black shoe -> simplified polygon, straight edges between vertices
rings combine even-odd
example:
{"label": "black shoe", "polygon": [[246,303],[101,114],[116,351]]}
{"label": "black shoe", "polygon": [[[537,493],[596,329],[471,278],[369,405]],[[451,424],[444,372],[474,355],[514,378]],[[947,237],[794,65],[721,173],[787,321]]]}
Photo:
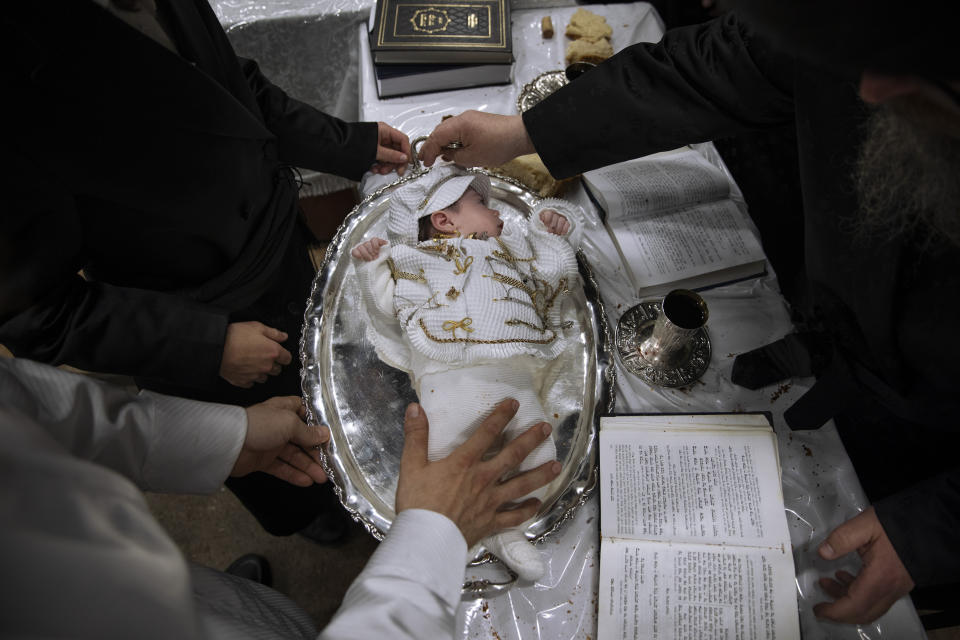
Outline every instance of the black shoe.
{"label": "black shoe", "polygon": [[324,545],[332,545],[344,542],[347,538],[350,523],[350,519],[342,507],[337,506],[326,510],[305,527],[298,532],[302,536],[316,543]]}
{"label": "black shoe", "polygon": [[232,575],[251,580],[268,587],[272,586],[272,571],[266,558],[257,554],[250,553],[242,556],[230,564],[225,572]]}
{"label": "black shoe", "polygon": [[310,523],[298,531],[300,535],[316,543],[324,545],[333,545],[341,543],[347,539],[350,529],[351,519],[346,510],[341,504],[334,491],[332,486],[329,482],[321,486],[323,490],[317,492],[315,505],[318,513]]}

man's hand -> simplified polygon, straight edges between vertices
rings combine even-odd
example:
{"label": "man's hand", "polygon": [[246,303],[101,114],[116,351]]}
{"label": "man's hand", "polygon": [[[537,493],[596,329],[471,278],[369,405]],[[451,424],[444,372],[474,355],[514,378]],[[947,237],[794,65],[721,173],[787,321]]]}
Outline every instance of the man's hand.
{"label": "man's hand", "polygon": [[518,404],[515,400],[505,400],[499,404],[471,437],[446,458],[432,462],[427,461],[428,421],[421,407],[414,402],[407,407],[405,418],[405,441],[401,462],[396,499],[397,512],[413,508],[427,509],[445,515],[457,525],[466,540],[468,547],[491,533],[519,524],[533,516],[539,507],[541,501],[531,498],[514,507],[508,504],[553,480],[560,473],[561,463],[552,461],[502,482],[504,474],[518,466],[550,433],[551,427],[546,423],[537,424],[509,443],[494,457],[484,462],[483,457],[516,412]]}
{"label": "man's hand", "polygon": [[371,168],[371,172],[383,175],[395,170],[399,176],[403,175],[412,156],[408,136],[383,122],[378,122],[378,144],[376,156],[376,162]]}
{"label": "man's hand", "polygon": [[549,233],[561,236],[565,235],[570,230],[570,223],[563,215],[553,210],[547,209],[540,213],[540,219],[543,223]]}
{"label": "man's hand", "polygon": [[329,431],[325,426],[311,427],[304,423],[305,411],[299,396],[273,397],[246,409],[248,423],[246,435],[241,451],[230,475],[236,477],[243,476],[255,471],[263,471],[295,485],[305,487],[313,484],[326,482],[327,477],[318,461],[319,453],[316,448],[329,439]]}
{"label": "man's hand", "polygon": [[836,580],[824,577],[819,580],[820,587],[836,601],[817,604],[813,610],[818,617],[841,622],[862,624],[871,622],[886,612],[894,602],[911,591],[915,585],[888,538],[872,507],[863,512],[836,528],[819,547],[820,556],[830,561],[856,550],[861,557],[863,567],[857,577],[845,571],[836,572]]}
{"label": "man's hand", "polygon": [[227,330],[219,376],[236,386],[249,389],[255,383],[265,382],[268,375],[278,376],[282,367],[290,363],[292,359],[291,353],[279,345],[289,337],[286,333],[254,321],[229,323]]}
{"label": "man's hand", "polygon": [[355,258],[368,262],[376,259],[379,255],[381,246],[388,244],[386,240],[379,238],[373,238],[358,245],[351,251],[351,255]]}
{"label": "man's hand", "polygon": [[[444,120],[436,127],[420,150],[420,157],[426,166],[431,166],[439,155],[445,160],[452,160],[460,166],[498,166],[520,155],[532,153],[536,151],[523,123],[521,116],[508,116],[472,111],[467,111],[457,116]],[[444,150],[443,147],[453,142],[459,142],[464,146],[456,150]]]}

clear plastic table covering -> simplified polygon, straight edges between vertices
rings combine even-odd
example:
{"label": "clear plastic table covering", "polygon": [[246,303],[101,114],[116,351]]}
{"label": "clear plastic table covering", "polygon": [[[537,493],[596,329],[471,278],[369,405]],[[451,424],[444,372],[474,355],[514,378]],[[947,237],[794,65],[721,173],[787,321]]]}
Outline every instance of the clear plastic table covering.
{"label": "clear plastic table covering", "polygon": [[357,96],[358,68],[357,25],[365,22],[374,4],[374,0],[215,0],[211,4],[238,55],[256,59],[267,77],[291,95],[326,112],[349,121],[356,120],[359,114]]}
{"label": "clear plastic table covering", "polygon": [[[267,77],[290,95],[323,111],[347,121],[356,121],[359,117],[357,24],[365,24],[375,0],[210,0],[215,12],[238,55],[256,60]],[[331,174],[302,170],[304,185],[300,197],[319,195],[351,187],[355,183]]]}
{"label": "clear plastic table covering", "polygon": [[[850,639],[869,640],[926,638],[923,628],[909,598],[900,599],[882,618],[869,625],[841,625],[815,619],[813,605],[827,598],[817,585],[818,578],[842,569],[859,572],[859,560],[851,555],[838,562],[821,561],[815,549],[831,530],[866,507],[865,497],[832,422],[816,431],[792,432],[785,424],[782,413],[811,386],[813,379],[795,379],[752,392],[729,381],[735,356],[771,342],[793,331],[788,309],[780,293],[774,272],[762,277],[701,292],[711,311],[708,329],[712,345],[712,359],[705,376],[689,387],[675,389],[653,388],[628,372],[617,360],[617,413],[768,411],[773,415],[782,468],[782,488],[794,555],[801,630],[804,640]],[[465,598],[457,611],[457,633],[463,638],[527,639],[561,640],[596,637],[599,530],[598,498],[595,494],[563,529],[539,544],[549,563],[546,575],[535,584],[521,583],[509,591],[490,598]],[[516,65],[513,85],[377,100],[368,49],[361,45],[361,106],[363,118],[384,120],[413,137],[428,134],[444,115],[474,109],[507,114],[516,113],[516,96],[524,84],[541,72],[562,67],[563,29],[575,8],[517,11],[513,13]],[[588,223],[582,246],[598,282],[612,329],[624,311],[639,302],[612,241],[581,185],[564,195],[587,211]],[[613,45],[616,51],[636,41],[656,41],[662,33],[662,22],[649,4],[590,5],[589,10],[604,14],[614,28]],[[733,199],[744,208],[742,195],[712,144],[694,146],[729,177]],[[540,39],[539,20],[548,10],[558,33],[551,42]],[[368,193],[395,178],[368,175],[360,187]],[[495,568],[468,569],[467,579],[489,575]]]}

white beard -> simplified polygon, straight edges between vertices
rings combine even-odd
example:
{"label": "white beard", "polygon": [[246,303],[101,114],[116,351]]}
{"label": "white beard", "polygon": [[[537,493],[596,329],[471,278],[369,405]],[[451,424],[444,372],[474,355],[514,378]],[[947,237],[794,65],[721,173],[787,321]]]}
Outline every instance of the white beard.
{"label": "white beard", "polygon": [[942,115],[920,103],[903,103],[878,108],[867,124],[865,138],[859,154],[854,180],[860,208],[858,231],[861,235],[892,238],[902,234],[915,233],[923,245],[944,242],[960,247],[960,140],[941,131],[936,132],[928,125]]}

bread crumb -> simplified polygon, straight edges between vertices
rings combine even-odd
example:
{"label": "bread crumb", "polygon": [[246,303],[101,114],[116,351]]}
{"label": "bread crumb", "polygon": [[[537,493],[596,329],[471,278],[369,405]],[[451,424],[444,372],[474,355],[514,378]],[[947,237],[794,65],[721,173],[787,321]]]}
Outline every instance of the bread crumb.
{"label": "bread crumb", "polygon": [[542,37],[545,39],[549,39],[553,37],[554,33],[554,28],[552,22],[551,16],[544,16],[541,21],[541,25]]}
{"label": "bread crumb", "polygon": [[772,404],[778,400],[780,396],[790,390],[792,383],[784,383],[779,386],[771,395],[770,402]]}

